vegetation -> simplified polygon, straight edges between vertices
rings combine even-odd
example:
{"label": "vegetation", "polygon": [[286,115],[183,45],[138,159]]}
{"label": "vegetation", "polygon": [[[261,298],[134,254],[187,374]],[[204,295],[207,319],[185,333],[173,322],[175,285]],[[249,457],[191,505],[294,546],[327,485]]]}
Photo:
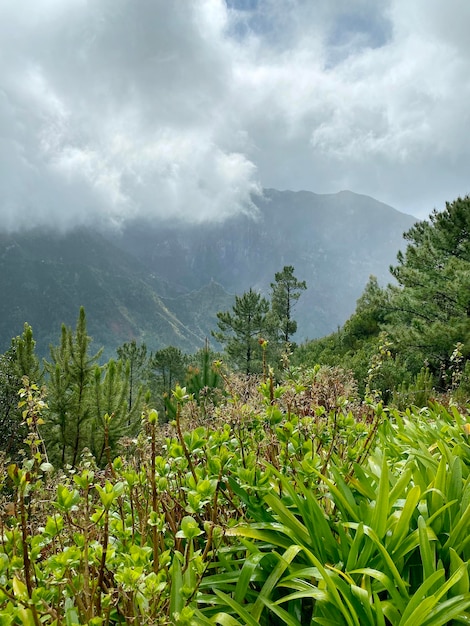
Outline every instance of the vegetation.
{"label": "vegetation", "polygon": [[89,453],[83,453],[77,467],[54,472],[41,438],[42,414],[48,414],[40,390],[26,381],[19,395],[28,430],[29,457],[22,466],[12,463],[5,473],[10,496],[5,499],[0,550],[0,623],[33,625],[102,624],[285,624],[298,626],[308,624],[421,624],[430,625],[466,623],[470,617],[468,522],[470,518],[470,453],[467,418],[454,407],[433,403],[424,411],[409,409],[405,412],[359,401],[353,381],[338,370],[317,367],[273,387],[268,382],[249,387],[244,380],[224,374],[225,398],[211,413],[200,411],[185,389],[177,386],[172,394],[176,407],[175,422],[163,432],[155,410],[144,411],[142,434],[126,444],[126,454],[109,459],[103,472]]}
{"label": "vegetation", "polygon": [[457,376],[460,385],[469,383],[467,370],[470,300],[470,196],[447,204],[444,212],[433,211],[429,220],[417,223],[404,236],[409,243],[405,253],[398,253],[397,265],[390,269],[397,283],[381,289],[375,278],[371,278],[363,294],[357,303],[356,311],[338,332],[302,346],[294,357],[295,363],[316,362],[341,366],[352,370],[363,390],[369,377],[368,364],[375,358],[380,358],[381,350],[386,346],[387,360],[382,359],[382,367],[375,382],[376,388],[382,392],[384,399],[390,399],[399,387],[413,386],[424,366],[436,390],[444,391],[455,386]]}
{"label": "vegetation", "polygon": [[[232,310],[217,313],[219,331],[211,333],[224,346],[231,365],[247,375],[261,372],[265,368],[266,354],[277,367],[284,351],[290,352],[291,338],[297,329],[297,323],[293,317],[293,309],[306,285],[305,281],[300,281],[294,276],[294,266],[284,266],[283,271],[275,273],[275,280],[271,285],[271,301],[251,289],[240,297],[236,296]],[[262,357],[258,345],[263,347]]]}
{"label": "vegetation", "polygon": [[269,301],[251,288],[241,296],[236,296],[232,311],[221,312],[217,313],[219,330],[212,335],[224,346],[227,354],[233,364],[248,375],[259,372],[261,368],[261,361],[259,357],[258,342],[268,331],[268,319]]}
{"label": "vegetation", "polygon": [[348,322],[333,335],[300,347],[278,367],[279,348],[293,333],[292,306],[306,286],[295,279],[292,265],[275,275],[271,303],[251,289],[237,299],[231,312],[219,313],[219,334],[235,373],[207,345],[192,357],[171,346],[152,354],[132,341],[118,349],[118,358],[101,365],[99,352],[91,353],[85,313],[81,308],[75,332],[63,325],[60,344],[51,348],[51,359],[40,370],[29,325],[0,360],[0,404],[3,445],[0,514],[0,625],[59,626],[255,625],[436,626],[470,623],[470,542],[467,531],[470,518],[469,374],[467,341],[470,198],[456,201],[406,233],[410,245],[392,272],[399,283],[382,289],[372,277]]}
{"label": "vegetation", "polygon": [[292,335],[296,334],[297,328],[297,322],[293,318],[293,309],[301,294],[307,287],[306,282],[298,280],[294,275],[294,266],[284,266],[283,271],[275,273],[275,280],[271,285],[271,310],[275,320],[275,329],[279,335],[279,339],[286,344],[290,344]]}

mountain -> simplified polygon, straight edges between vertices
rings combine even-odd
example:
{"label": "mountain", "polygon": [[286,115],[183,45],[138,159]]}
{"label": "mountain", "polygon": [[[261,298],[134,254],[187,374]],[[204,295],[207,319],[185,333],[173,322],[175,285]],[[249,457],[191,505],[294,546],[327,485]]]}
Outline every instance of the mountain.
{"label": "mountain", "polygon": [[188,224],[177,222],[128,222],[119,233],[114,231],[99,233],[83,227],[64,234],[42,230],[0,235],[0,352],[7,349],[13,336],[20,334],[26,321],[32,325],[40,354],[47,355],[49,343],[59,343],[61,322],[74,327],[81,304],[86,308],[89,332],[97,349],[103,344],[106,356],[113,356],[116,347],[129,340],[145,341],[151,350],[172,344],[190,352],[198,349],[216,326],[216,312],[230,308],[235,294],[240,294],[252,287],[269,295],[269,284],[284,265],[294,265],[297,278],[307,281],[307,291],[302,294],[294,314],[299,326],[297,340],[321,336],[335,330],[352,312],[370,274],[376,275],[383,284],[390,280],[388,268],[404,245],[402,234],[417,220],[369,197],[347,192],[324,195],[268,189],[255,200],[256,210],[251,214],[236,215],[223,222]]}
{"label": "mountain", "polygon": [[[106,357],[115,356],[115,347],[134,338],[147,343],[153,349],[170,344],[179,346],[190,352],[202,347],[208,328],[197,332],[184,324],[167,305],[159,294],[172,292],[161,280],[149,273],[141,263],[96,232],[81,228],[65,234],[36,230],[13,235],[0,234],[0,352],[8,349],[12,337],[22,332],[25,321],[32,325],[39,354],[47,356],[49,344],[57,344],[60,340],[61,323],[75,327],[80,305],[84,305],[87,316],[88,333],[94,338],[94,350],[104,345]],[[220,303],[228,307],[233,298],[218,285],[213,285],[212,289]],[[212,328],[215,323],[215,312],[209,322]]]}
{"label": "mountain", "polygon": [[331,333],[350,316],[371,274],[375,275],[383,285],[390,281],[389,265],[395,262],[398,250],[404,247],[403,233],[416,222],[416,218],[402,213],[370,197],[345,191],[335,194],[317,194],[305,191],[294,192],[266,189],[262,197],[253,199],[258,209],[252,214],[240,214],[220,223],[186,224],[160,223],[153,226],[146,222],[135,221],[127,224],[115,242],[181,293],[204,286],[210,279],[221,285],[229,292],[241,294],[251,286],[267,295],[275,273],[285,265],[294,265],[296,277],[307,282],[307,291],[302,294],[294,314],[298,321],[297,341]]}

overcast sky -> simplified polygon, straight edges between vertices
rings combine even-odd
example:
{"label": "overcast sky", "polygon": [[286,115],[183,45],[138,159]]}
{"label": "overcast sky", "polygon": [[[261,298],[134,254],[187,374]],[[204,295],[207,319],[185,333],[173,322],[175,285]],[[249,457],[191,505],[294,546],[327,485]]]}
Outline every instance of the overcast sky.
{"label": "overcast sky", "polygon": [[192,219],[221,218],[234,211],[249,210],[251,195],[264,187],[332,193],[345,189],[370,195],[416,217],[426,217],[434,207],[443,208],[445,201],[470,193],[470,4],[469,0],[169,0],[0,0],[0,226],[5,228],[43,223],[59,225],[111,220],[115,223],[131,215],[174,216]]}

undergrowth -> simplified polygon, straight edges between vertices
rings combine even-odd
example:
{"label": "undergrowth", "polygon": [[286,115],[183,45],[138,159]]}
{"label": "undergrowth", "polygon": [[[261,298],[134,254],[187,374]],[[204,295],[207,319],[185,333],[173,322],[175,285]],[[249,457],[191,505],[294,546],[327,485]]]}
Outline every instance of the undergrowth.
{"label": "undergrowth", "polygon": [[[20,398],[29,432],[27,443],[29,452],[23,464],[5,466],[0,538],[0,625],[30,626],[208,624],[228,625],[287,624],[435,626],[470,622],[469,566],[470,546],[467,530],[470,521],[469,434],[466,409],[430,402],[423,409],[409,406],[400,411],[371,400],[360,401],[353,379],[338,368],[318,368],[296,373],[277,385],[268,371],[259,379],[223,375],[225,390],[217,402],[200,404],[182,387],[173,390],[174,421],[162,426],[156,411],[148,407],[142,415],[142,430],[137,438],[121,440],[121,456],[108,458],[103,470],[86,450],[77,466],[57,471],[50,464],[40,435],[45,402],[40,390],[26,380]],[[111,429],[113,415],[103,418]]]}

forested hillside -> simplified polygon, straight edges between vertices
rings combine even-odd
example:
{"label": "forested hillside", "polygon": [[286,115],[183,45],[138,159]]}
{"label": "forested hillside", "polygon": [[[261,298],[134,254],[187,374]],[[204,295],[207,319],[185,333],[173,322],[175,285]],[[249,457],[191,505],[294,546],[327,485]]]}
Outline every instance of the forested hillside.
{"label": "forested hillside", "polygon": [[[372,380],[388,399],[394,394],[405,394],[414,389],[430,396],[433,385],[442,390],[462,384],[462,377],[468,385],[469,372],[467,365],[469,352],[470,274],[470,198],[464,197],[447,204],[443,211],[434,210],[427,221],[419,222],[406,233],[407,250],[398,253],[396,262],[389,270],[398,283],[383,287],[379,286],[376,279],[372,277],[358,301],[355,312],[338,331],[324,338],[305,344],[296,355],[297,362],[319,362],[351,369],[359,382],[364,385],[366,380]],[[412,394],[409,400],[416,401]]]}

